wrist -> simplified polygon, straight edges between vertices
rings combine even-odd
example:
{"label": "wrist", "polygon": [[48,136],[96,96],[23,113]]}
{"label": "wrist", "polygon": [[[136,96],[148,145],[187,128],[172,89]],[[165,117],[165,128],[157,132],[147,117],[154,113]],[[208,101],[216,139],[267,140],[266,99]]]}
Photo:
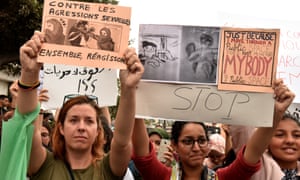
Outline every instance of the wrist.
{"label": "wrist", "polygon": [[38,88],[40,85],[40,81],[39,81],[32,83],[28,84],[24,83],[20,80],[18,80],[18,84],[19,88],[20,88],[24,90],[32,90]]}

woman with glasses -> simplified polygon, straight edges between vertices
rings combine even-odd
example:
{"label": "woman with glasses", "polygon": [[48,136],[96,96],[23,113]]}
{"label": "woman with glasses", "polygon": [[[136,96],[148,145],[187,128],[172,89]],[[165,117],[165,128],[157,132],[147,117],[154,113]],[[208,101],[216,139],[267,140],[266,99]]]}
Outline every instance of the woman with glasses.
{"label": "woman with glasses", "polygon": [[154,180],[152,179],[168,180],[172,179],[176,180],[199,179],[203,180],[216,179],[220,180],[239,179],[245,180],[250,178],[253,174],[259,170],[261,164],[260,159],[269,143],[275,128],[282,117],[285,111],[292,102],[295,95],[284,84],[282,80],[276,80],[274,83],[274,94],[275,102],[273,123],[275,127],[261,127],[256,130],[247,143],[239,152],[234,162],[227,167],[219,169],[215,172],[202,164],[204,160],[207,156],[210,149],[208,141],[206,126],[201,122],[190,122],[178,121],[173,124],[171,136],[172,145],[176,152],[178,161],[177,165],[172,168],[166,167],[159,162],[155,156],[155,152],[153,146],[149,141],[146,130],[144,120],[136,119],[135,124],[133,138],[134,155],[133,159],[137,168],[145,180]]}

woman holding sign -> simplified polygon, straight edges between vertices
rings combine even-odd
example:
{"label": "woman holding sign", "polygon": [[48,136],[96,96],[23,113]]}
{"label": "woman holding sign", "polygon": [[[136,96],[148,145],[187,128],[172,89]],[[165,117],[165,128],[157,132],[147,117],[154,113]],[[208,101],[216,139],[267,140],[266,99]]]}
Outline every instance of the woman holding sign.
{"label": "woman holding sign", "polygon": [[[21,76],[18,83],[19,87],[19,91],[17,103],[17,111],[14,117],[10,122],[17,122],[23,124],[30,124],[35,121],[33,130],[32,147],[28,149],[30,154],[28,171],[24,166],[24,171],[29,175],[31,180],[40,179],[46,180],[55,179],[64,179],[68,180],[73,179],[92,179],[96,180],[105,179],[122,179],[127,170],[128,164],[131,158],[131,138],[134,124],[135,106],[136,87],[143,73],[144,69],[133,48],[128,48],[124,53],[124,57],[127,69],[120,71],[121,92],[120,101],[118,112],[116,117],[114,135],[111,144],[111,149],[109,155],[104,155],[103,148],[104,140],[103,129],[99,120],[100,110],[97,104],[86,96],[79,96],[69,100],[64,104],[60,110],[56,123],[53,136],[53,153],[48,151],[42,146],[40,126],[36,120],[40,110],[37,98],[37,88],[39,84],[39,74],[42,64],[37,62],[37,56],[41,48],[44,41],[44,34],[39,32],[35,32],[31,39],[24,44],[20,49],[20,60],[22,67]],[[25,179],[26,174],[20,178],[11,176],[14,172],[13,168],[18,163],[12,153],[10,157],[7,159],[7,163],[11,163],[10,168],[4,169],[10,173],[9,179]],[[1,178],[8,179],[6,175],[1,174]],[[7,143],[23,142],[15,140]],[[26,135],[31,138],[30,132]]]}
{"label": "woman holding sign", "polygon": [[258,171],[261,165],[261,161],[260,160],[272,137],[274,131],[289,105],[291,104],[295,96],[284,84],[282,80],[276,80],[273,87],[275,100],[273,127],[259,127],[250,138],[246,145],[238,152],[237,157],[234,162],[227,167],[219,169],[215,172],[203,165],[203,162],[209,151],[209,145],[206,127],[202,122],[180,121],[175,122],[172,127],[171,139],[173,147],[177,153],[179,161],[175,167],[171,168],[166,167],[156,159],[153,145],[149,141],[145,127],[144,121],[137,119],[135,123],[133,138],[134,154],[133,159],[137,168],[145,180],[151,180],[155,179],[168,180],[172,179],[176,180],[187,179],[199,179],[203,180],[216,179],[220,180],[237,179],[250,179],[253,174]]}

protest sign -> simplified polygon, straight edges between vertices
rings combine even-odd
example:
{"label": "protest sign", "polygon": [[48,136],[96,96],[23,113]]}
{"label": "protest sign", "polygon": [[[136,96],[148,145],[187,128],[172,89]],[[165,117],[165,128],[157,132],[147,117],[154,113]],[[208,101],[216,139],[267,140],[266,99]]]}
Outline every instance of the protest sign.
{"label": "protest sign", "polygon": [[272,84],[276,75],[279,40],[279,29],[261,29],[239,28],[221,28],[220,50],[219,55],[219,68],[218,89],[223,90],[233,90],[259,92],[273,92],[272,88]]}
{"label": "protest sign", "polygon": [[251,126],[272,126],[273,122],[273,117],[274,103],[273,94],[269,93],[260,93],[231,91],[221,91],[217,90],[216,86],[212,86],[189,84],[174,84],[164,83],[144,82],[140,82],[137,91],[137,106],[136,111],[137,117],[150,118],[155,118],[169,120],[198,121]]}
{"label": "protest sign", "polygon": [[[170,120],[181,120],[211,122],[229,124],[256,126],[272,126],[274,106],[274,101],[272,91],[272,82],[275,76],[276,70],[279,35],[279,29],[252,29],[212,27],[170,25],[140,24],[139,43],[139,56],[145,68],[145,72],[137,91],[137,116],[145,118],[156,118]],[[233,79],[238,81],[231,81],[225,78],[221,82],[225,84],[228,81],[233,85],[219,88],[218,67],[222,70],[221,79],[224,74],[228,77],[235,75]],[[250,70],[252,76],[249,85],[243,84],[245,79],[249,77],[244,75]],[[230,38],[219,38],[221,32],[221,28],[223,33],[230,32]],[[245,38],[238,38],[234,36],[241,32]],[[237,76],[244,76],[238,80]],[[218,58],[223,56],[226,60]],[[224,62],[227,66],[224,69]],[[221,39],[225,42],[219,42]]]}
{"label": "protest sign", "polygon": [[43,77],[43,88],[48,89],[48,94],[50,98],[48,102],[43,102],[42,106],[45,109],[56,109],[62,106],[65,101],[73,97],[80,95],[86,95],[97,102],[99,106],[111,106],[116,105],[118,93],[117,80],[117,71],[114,69],[92,67],[72,66],[68,65],[52,64],[44,64]]}
{"label": "protest sign", "polygon": [[282,78],[287,85],[296,95],[294,102],[296,103],[300,103],[300,50],[300,36],[299,32],[300,28],[300,24],[299,21],[291,21],[268,18],[259,17],[242,15],[243,14],[224,13],[219,13],[219,18],[220,24],[223,24],[224,26],[237,27],[254,28],[252,27],[271,28],[280,28],[280,38],[278,58],[277,71],[276,78]]}
{"label": "protest sign", "polygon": [[126,68],[122,54],[128,45],[130,26],[131,8],[114,5],[95,3],[89,3],[73,1],[62,1],[45,0],[44,4],[43,15],[42,30],[45,34],[46,40],[41,49],[38,56],[38,61],[46,63],[58,64],[75,65],[123,69]]}

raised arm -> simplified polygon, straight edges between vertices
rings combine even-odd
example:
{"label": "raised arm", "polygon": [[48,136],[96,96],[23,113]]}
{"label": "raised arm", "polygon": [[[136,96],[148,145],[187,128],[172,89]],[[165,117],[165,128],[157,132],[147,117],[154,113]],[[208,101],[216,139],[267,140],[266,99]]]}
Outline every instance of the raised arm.
{"label": "raised arm", "polygon": [[110,160],[110,165],[112,170],[116,175],[120,176],[124,175],[128,166],[132,154],[131,141],[132,132],[133,132],[136,103],[136,89],[144,71],[144,68],[136,54],[135,49],[129,47],[124,54],[125,62],[127,65],[127,69],[120,71],[121,92],[119,105],[115,123],[114,135],[111,143]]}
{"label": "raised arm", "polygon": [[135,156],[145,156],[149,154],[150,153],[149,146],[149,142],[150,142],[146,127],[144,121],[144,119],[138,119],[138,117],[135,121],[134,130],[132,138],[133,145],[134,151]]}
{"label": "raised arm", "polygon": [[[33,111],[37,108],[38,104],[37,88],[34,86],[38,85],[39,79],[39,74],[42,64],[37,62],[37,56],[41,48],[43,41],[43,35],[39,32],[35,32],[31,39],[26,42],[20,49],[21,74],[19,81],[17,104],[18,111],[22,114],[25,114]],[[28,172],[29,175],[36,172],[40,168],[46,157],[46,150],[42,146],[41,136],[40,131],[40,122],[36,120],[34,124],[35,126],[32,143],[31,155]],[[31,86],[34,88],[24,88],[24,86]]]}
{"label": "raised arm", "polygon": [[273,133],[279,122],[282,118],[284,113],[292,102],[295,96],[295,94],[289,90],[287,86],[285,85],[281,79],[274,81],[274,87],[273,85],[275,103],[273,121],[273,127],[261,127],[256,130],[250,138],[248,142],[247,143],[244,155],[246,162],[254,164],[257,163],[266,149],[271,139]]}

